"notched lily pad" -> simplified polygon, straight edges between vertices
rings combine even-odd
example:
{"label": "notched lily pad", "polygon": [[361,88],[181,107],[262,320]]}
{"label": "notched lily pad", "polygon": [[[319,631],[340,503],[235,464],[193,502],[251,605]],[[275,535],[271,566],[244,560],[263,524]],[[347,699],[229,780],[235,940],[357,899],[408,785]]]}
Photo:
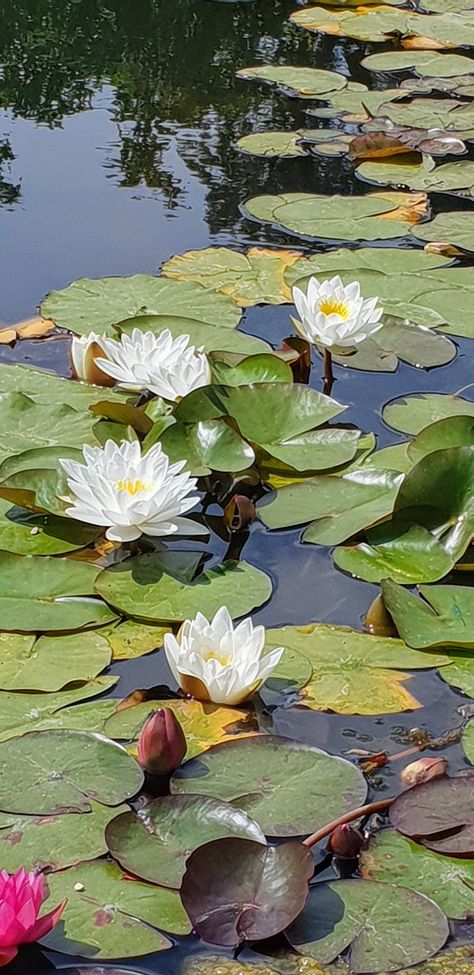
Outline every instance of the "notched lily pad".
{"label": "notched lily pad", "polygon": [[457,776],[444,776],[416,786],[399,795],[390,808],[390,821],[398,831],[436,852],[450,856],[465,857],[472,857],[474,850],[474,770]]}
{"label": "notched lily pad", "polygon": [[309,849],[297,842],[288,842],[276,847],[268,847],[248,839],[226,838],[207,843],[192,852],[188,859],[181,889],[181,898],[195,930],[206,942],[231,947],[235,947],[245,941],[257,941],[274,936],[286,928],[302,910],[308,894],[308,883],[314,871],[314,863]]}
{"label": "notched lily pad", "polygon": [[52,731],[30,732],[0,744],[0,810],[7,812],[33,815],[54,815],[66,812],[90,812],[92,799],[109,806],[116,806],[137,793],[143,782],[143,774],[139,766],[120,745],[99,735],[78,731]]}
{"label": "notched lily pad", "polygon": [[384,601],[394,621],[398,631],[408,645],[416,648],[435,647],[458,647],[462,649],[474,649],[474,590],[470,587],[446,585],[442,586],[419,586],[421,600],[388,578],[382,582],[382,589]]}

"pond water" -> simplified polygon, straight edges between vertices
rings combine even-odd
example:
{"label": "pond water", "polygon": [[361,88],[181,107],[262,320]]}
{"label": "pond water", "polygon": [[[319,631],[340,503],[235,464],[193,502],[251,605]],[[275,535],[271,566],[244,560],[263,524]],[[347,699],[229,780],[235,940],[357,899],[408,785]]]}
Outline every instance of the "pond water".
{"label": "pond water", "polygon": [[[360,67],[361,56],[394,48],[391,44],[371,44],[304,31],[287,21],[294,4],[278,0],[237,3],[176,0],[13,0],[0,9],[0,209],[2,322],[10,323],[32,316],[43,295],[78,278],[156,272],[172,255],[217,244],[242,250],[254,245],[293,248],[309,253],[326,252],[338,245],[306,241],[247,218],[240,205],[256,195],[298,192],[361,195],[375,188],[357,178],[347,158],[309,156],[296,159],[266,159],[237,152],[235,140],[256,130],[314,128],[336,123],[307,117],[308,101],[286,97],[274,87],[235,78],[238,68],[265,63],[299,65],[334,71],[373,88],[389,87],[391,80]],[[353,578],[335,567],[328,547],[300,544],[301,527],[270,532],[256,520],[245,543],[244,559],[272,575],[272,599],[251,615],[267,627],[323,622],[359,627],[380,586]],[[435,737],[462,725],[459,709],[468,699],[430,669],[411,678],[409,691],[424,705],[421,711],[362,717],[277,706],[261,715],[262,728],[341,755],[351,748],[400,750],[415,726]],[[348,406],[346,422],[377,436],[377,448],[398,442],[400,436],[381,419],[383,404],[406,393],[459,392],[473,400],[471,339],[455,338],[458,353],[450,364],[429,371],[400,364],[395,373],[365,372],[336,366],[332,396]],[[0,362],[43,366],[69,376],[69,340],[58,338],[0,346]],[[118,967],[145,975],[179,970],[184,956],[206,950],[194,939],[179,939],[176,950],[142,958],[77,969],[77,973],[115,975]],[[114,696],[170,680],[163,653],[113,664],[109,672],[121,677]],[[248,308],[239,327],[277,346],[291,331],[288,304]],[[30,948],[11,967],[11,972],[35,975],[81,963],[77,958]],[[398,770],[387,769],[371,782],[372,797],[384,797],[398,784]],[[431,198],[432,213],[472,208],[468,200],[437,194]],[[452,773],[468,765],[458,740],[443,751]],[[214,564],[222,560],[228,544],[214,535],[210,547]],[[318,365],[312,369],[310,385],[322,389]],[[456,932],[463,941],[467,931],[459,924]],[[397,74],[397,84],[411,73]]]}

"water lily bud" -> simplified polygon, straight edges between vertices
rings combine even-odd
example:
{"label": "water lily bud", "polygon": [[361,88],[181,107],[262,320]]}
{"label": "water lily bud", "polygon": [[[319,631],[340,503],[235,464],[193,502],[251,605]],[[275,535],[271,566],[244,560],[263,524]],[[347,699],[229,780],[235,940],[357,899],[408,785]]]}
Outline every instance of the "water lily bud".
{"label": "water lily bud", "polygon": [[143,727],[138,740],[138,760],[143,769],[153,775],[164,775],[175,771],[181,763],[187,750],[186,739],[182,727],[172,711],[168,708],[160,708],[150,716]]}
{"label": "water lily bud", "polygon": [[329,839],[327,847],[328,851],[341,858],[348,859],[352,859],[358,856],[362,847],[364,840],[363,836],[359,830],[349,824],[344,824],[335,828]]}
{"label": "water lily bud", "polygon": [[92,332],[85,336],[74,336],[71,345],[71,362],[73,377],[78,380],[93,384],[109,387],[115,385],[115,380],[105,373],[96,363],[96,358],[106,355],[103,337]]}
{"label": "water lily bud", "polygon": [[439,757],[434,758],[424,757],[408,765],[401,773],[400,777],[403,784],[410,787],[421,784],[440,777],[446,773],[448,763],[445,758]]}

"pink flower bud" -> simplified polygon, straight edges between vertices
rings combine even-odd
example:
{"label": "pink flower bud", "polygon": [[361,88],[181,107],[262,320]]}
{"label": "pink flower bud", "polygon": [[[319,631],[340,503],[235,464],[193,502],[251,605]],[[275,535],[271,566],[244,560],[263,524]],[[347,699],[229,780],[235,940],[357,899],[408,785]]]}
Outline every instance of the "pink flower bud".
{"label": "pink flower bud", "polygon": [[335,828],[328,840],[327,850],[340,858],[351,859],[358,856],[363,845],[364,839],[360,831],[348,824],[344,824]]}
{"label": "pink flower bud", "polygon": [[175,771],[181,763],[187,749],[186,739],[182,727],[172,711],[168,708],[160,708],[153,713],[144,724],[138,740],[138,760],[143,769],[153,775],[164,775]]}
{"label": "pink flower bud", "polygon": [[410,787],[421,784],[440,777],[446,773],[447,763],[446,759],[439,757],[434,758],[424,757],[408,765],[401,773],[400,777],[403,784]]}

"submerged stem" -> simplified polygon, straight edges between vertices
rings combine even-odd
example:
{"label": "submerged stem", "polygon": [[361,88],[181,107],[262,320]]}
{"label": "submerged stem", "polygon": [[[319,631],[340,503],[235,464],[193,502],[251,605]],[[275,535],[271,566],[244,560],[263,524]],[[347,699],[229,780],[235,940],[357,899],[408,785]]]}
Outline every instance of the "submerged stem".
{"label": "submerged stem", "polygon": [[381,811],[389,807],[394,802],[396,797],[395,796],[382,800],[376,801],[354,809],[323,827],[305,839],[303,843],[306,847],[311,848],[323,839],[330,835],[337,827],[361,818],[376,812]]}
{"label": "submerged stem", "polygon": [[325,347],[323,355],[323,376],[324,382],[323,387],[323,391],[326,395],[330,395],[334,379],[332,365],[332,357],[329,349]]}

